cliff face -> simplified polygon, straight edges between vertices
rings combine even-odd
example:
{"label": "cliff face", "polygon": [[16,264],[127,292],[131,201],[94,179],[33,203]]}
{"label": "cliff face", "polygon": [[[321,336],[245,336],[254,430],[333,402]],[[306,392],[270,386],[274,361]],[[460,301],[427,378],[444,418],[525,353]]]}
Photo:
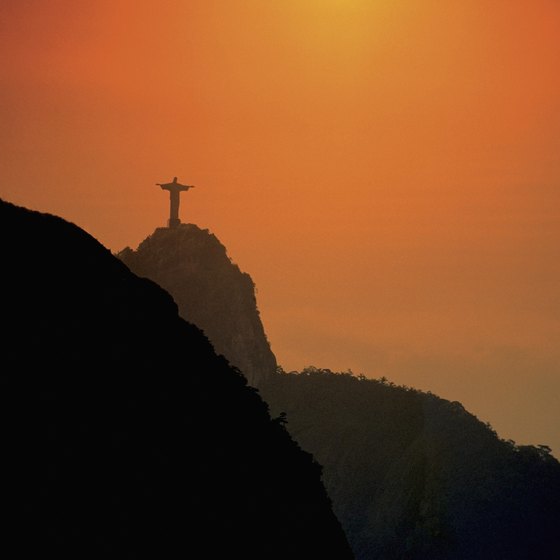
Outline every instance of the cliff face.
{"label": "cliff face", "polygon": [[191,224],[182,224],[174,228],[158,228],[134,250],[126,248],[117,255],[137,276],[150,278],[171,294],[178,306],[179,314],[202,329],[213,345],[217,353],[222,355],[245,376],[251,385],[256,386],[275,372],[277,364],[264,330],[259,314],[256,300],[254,283],[248,274],[241,271],[229,258],[225,248],[214,235]]}
{"label": "cliff face", "polygon": [[0,340],[0,437],[2,444],[1,516],[0,539],[5,550],[18,551],[12,558],[54,557],[63,559],[142,558],[348,558],[353,557],[322,483],[320,466],[289,435],[282,423],[272,418],[262,398],[223,357],[216,355],[208,339],[196,326],[180,318],[171,296],[153,282],[134,275],[123,263],[80,228],[54,216],[38,213],[0,201],[0,300],[2,336]]}

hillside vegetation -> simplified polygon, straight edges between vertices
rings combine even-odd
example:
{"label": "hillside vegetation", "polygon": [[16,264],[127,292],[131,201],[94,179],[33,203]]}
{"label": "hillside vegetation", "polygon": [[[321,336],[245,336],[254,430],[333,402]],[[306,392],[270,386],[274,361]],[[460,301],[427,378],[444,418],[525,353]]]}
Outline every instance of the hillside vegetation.
{"label": "hillside vegetation", "polygon": [[259,389],[273,412],[284,418],[293,437],[324,466],[324,482],[358,559],[517,559],[548,558],[558,548],[560,521],[560,465],[546,446],[516,446],[513,442],[501,440],[490,427],[465,410],[460,403],[447,401],[432,394],[394,385],[386,380],[371,380],[361,376],[310,367],[300,372],[287,373],[282,370]]}

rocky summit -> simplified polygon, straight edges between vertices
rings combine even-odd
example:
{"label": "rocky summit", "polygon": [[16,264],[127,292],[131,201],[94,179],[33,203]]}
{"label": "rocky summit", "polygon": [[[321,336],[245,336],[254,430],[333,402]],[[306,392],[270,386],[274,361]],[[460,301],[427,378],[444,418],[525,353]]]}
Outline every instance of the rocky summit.
{"label": "rocky summit", "polygon": [[225,247],[214,234],[193,224],[181,224],[173,228],[158,228],[134,250],[128,247],[116,254],[135,274],[153,280],[172,295],[178,307],[180,316],[201,328],[213,345],[217,353],[226,357],[230,364],[239,369],[251,385],[258,386],[276,372],[277,364],[264,330],[257,306],[254,283],[249,275],[232,262]]}

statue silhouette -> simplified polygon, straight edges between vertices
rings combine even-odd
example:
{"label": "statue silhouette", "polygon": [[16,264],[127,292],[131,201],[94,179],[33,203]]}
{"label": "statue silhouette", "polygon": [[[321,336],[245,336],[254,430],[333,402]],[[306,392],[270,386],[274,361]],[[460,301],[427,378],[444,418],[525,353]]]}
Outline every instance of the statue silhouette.
{"label": "statue silhouette", "polygon": [[157,183],[155,184],[164,190],[168,190],[170,194],[170,215],[168,223],[168,227],[177,227],[180,223],[179,214],[180,192],[189,190],[190,188],[194,188],[194,185],[183,185],[177,182],[177,177],[174,177],[172,182],[163,184]]}

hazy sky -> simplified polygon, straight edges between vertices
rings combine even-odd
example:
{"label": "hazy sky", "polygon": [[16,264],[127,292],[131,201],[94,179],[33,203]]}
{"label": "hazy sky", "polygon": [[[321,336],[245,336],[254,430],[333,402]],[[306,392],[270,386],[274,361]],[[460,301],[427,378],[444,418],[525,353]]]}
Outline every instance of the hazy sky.
{"label": "hazy sky", "polygon": [[54,213],[76,223],[113,251],[136,245],[167,219],[168,197],[155,183],[173,179],[198,186],[182,196],[180,218],[216,233],[236,263],[256,281],[259,310],[273,350],[286,370],[312,365],[387,378],[455,400],[495,428],[500,436],[522,443],[547,444],[560,456],[560,2],[554,0],[465,0],[461,2],[373,0],[89,0],[0,0],[0,197],[29,208]]}

